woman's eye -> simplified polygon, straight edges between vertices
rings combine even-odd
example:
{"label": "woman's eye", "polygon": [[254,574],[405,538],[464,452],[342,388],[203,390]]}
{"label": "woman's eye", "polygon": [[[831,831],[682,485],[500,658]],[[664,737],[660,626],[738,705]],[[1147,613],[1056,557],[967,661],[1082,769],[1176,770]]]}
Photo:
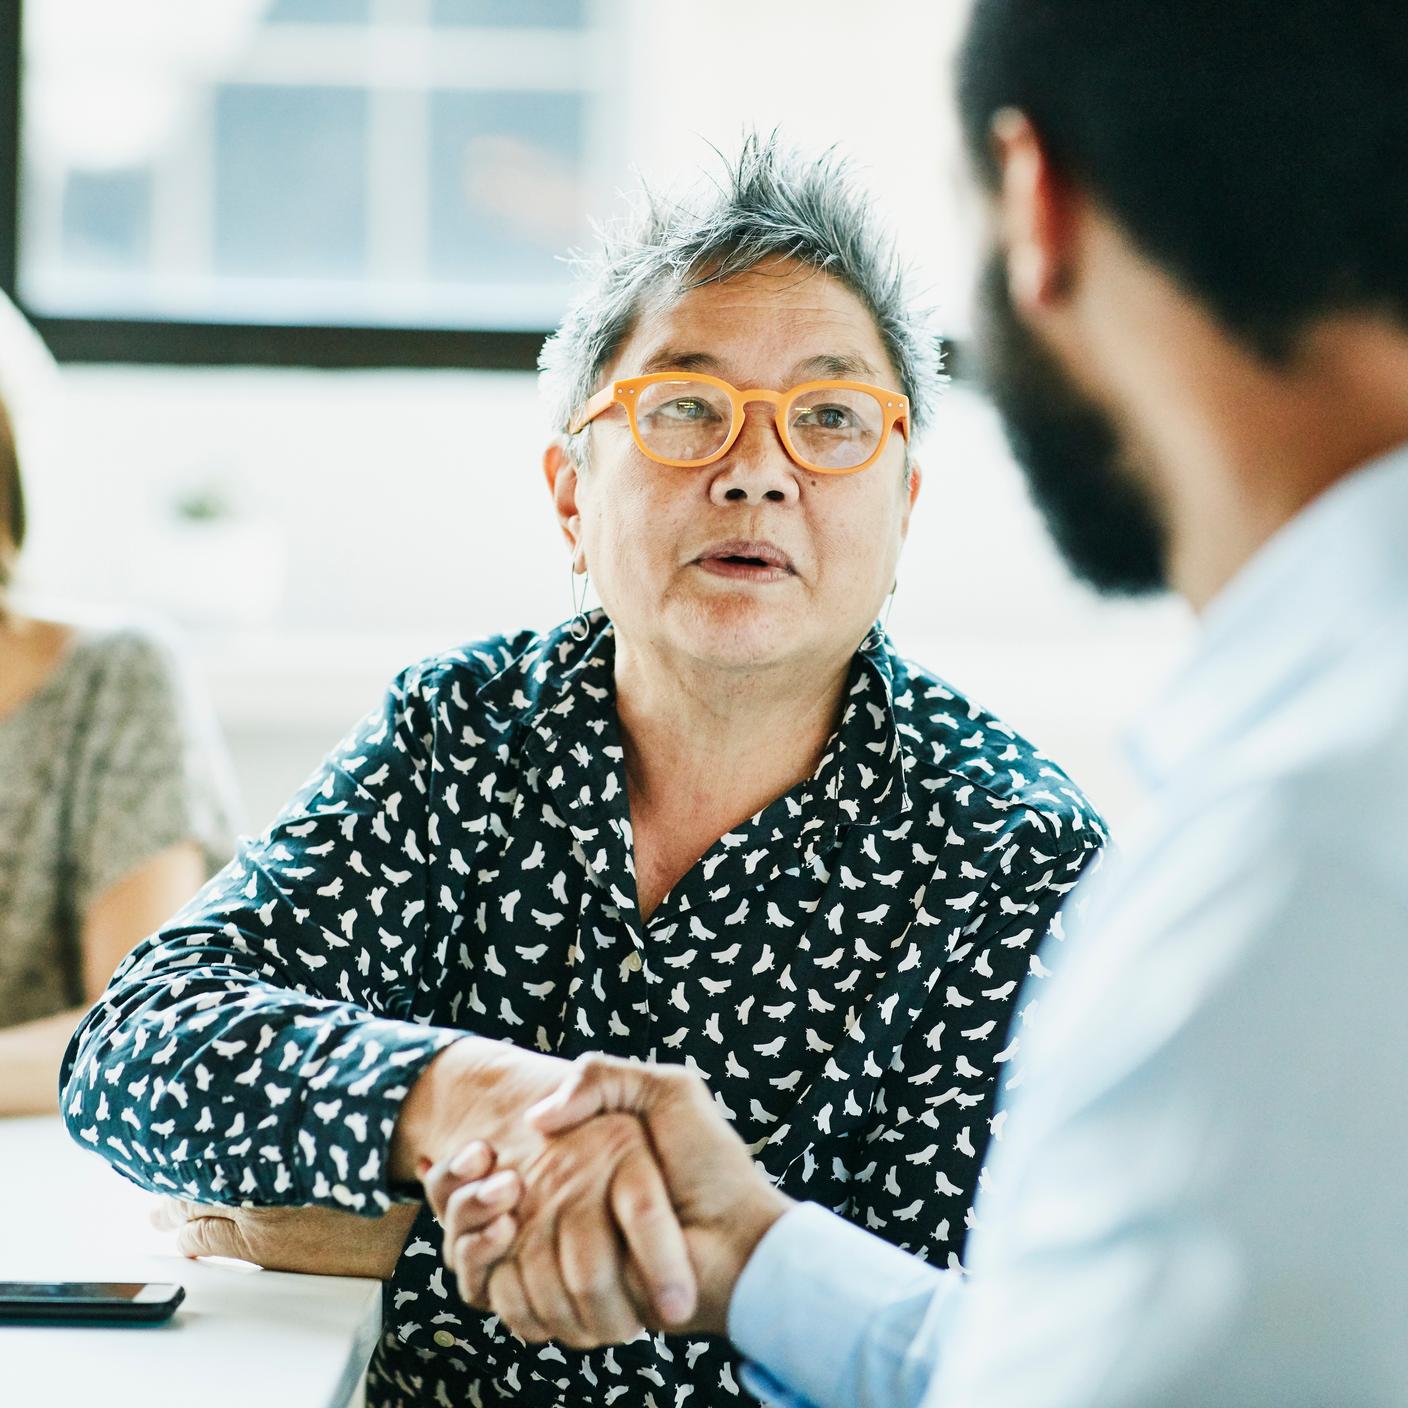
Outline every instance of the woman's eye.
{"label": "woman's eye", "polygon": [[850,414],[844,407],[834,406],[820,406],[806,408],[798,413],[797,424],[828,430],[841,430],[849,428],[851,424]]}
{"label": "woman's eye", "polygon": [[658,412],[671,418],[683,420],[701,420],[710,418],[713,414],[713,409],[707,402],[694,398],[681,398],[664,404]]}

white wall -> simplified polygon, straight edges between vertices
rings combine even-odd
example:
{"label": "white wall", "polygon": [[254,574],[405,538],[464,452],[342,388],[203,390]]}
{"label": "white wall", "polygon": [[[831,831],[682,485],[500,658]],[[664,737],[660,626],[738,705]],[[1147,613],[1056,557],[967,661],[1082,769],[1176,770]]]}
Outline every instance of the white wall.
{"label": "white wall", "polygon": [[[68,450],[30,478],[34,529],[27,576],[41,598],[151,608],[182,626],[232,745],[251,824],[260,824],[406,660],[459,640],[527,624],[545,625],[569,615],[568,571],[538,466],[544,437],[531,376],[481,373],[330,373],[70,367],[63,371]],[[902,647],[1002,714],[1065,764],[1116,820],[1127,815],[1136,797],[1116,746],[1118,730],[1179,655],[1188,627],[1180,607],[1102,605],[1071,584],[1049,549],[987,407],[968,390],[951,390],[921,457],[928,475],[902,567],[890,628]],[[182,521],[173,505],[196,490],[215,494],[228,504],[228,518],[213,527]]]}
{"label": "white wall", "polygon": [[710,0],[708,7],[627,0],[631,79],[622,98],[628,162],[650,180],[670,184],[684,172],[713,162],[707,142],[730,150],[744,125],[765,133],[777,128],[791,141],[816,152],[838,144],[879,206],[917,275],[916,292],[939,311],[949,332],[964,332],[973,260],[974,203],[960,194],[965,186],[952,89],[952,58],[966,21],[969,0]]}

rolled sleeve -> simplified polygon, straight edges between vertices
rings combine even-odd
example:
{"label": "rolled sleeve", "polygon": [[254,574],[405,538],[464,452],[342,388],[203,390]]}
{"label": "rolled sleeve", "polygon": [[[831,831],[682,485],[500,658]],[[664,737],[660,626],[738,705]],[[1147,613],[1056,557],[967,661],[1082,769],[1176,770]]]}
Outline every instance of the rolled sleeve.
{"label": "rolled sleeve", "polygon": [[[424,707],[412,683],[397,682],[381,707],[353,731],[263,837],[245,844],[227,869],[162,930],[135,949],[74,1035],[64,1064],[63,1112],[73,1137],[149,1189],[213,1203],[316,1204],[370,1214],[385,1211],[397,1194],[389,1184],[388,1153],[400,1106],[421,1069],[464,1032],[417,1020],[412,999],[425,939],[426,857],[432,849],[419,775],[430,766],[421,744]],[[372,903],[361,908],[344,897],[347,873],[370,877],[381,886]]]}
{"label": "rolled sleeve", "polygon": [[119,1172],[153,1191],[214,1203],[319,1204],[369,1214],[386,1210],[397,1195],[388,1183],[388,1153],[401,1103],[425,1064],[464,1033],[385,1015],[261,981],[228,952],[214,953],[206,942],[183,955],[189,937],[172,935],[147,941],[75,1034],[66,1057],[62,1109],[74,1139],[106,1158]]}

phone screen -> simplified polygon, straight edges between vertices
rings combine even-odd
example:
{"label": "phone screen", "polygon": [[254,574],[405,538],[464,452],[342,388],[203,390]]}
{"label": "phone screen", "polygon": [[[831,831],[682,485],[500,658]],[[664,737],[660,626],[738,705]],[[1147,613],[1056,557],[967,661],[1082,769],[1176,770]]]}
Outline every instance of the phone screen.
{"label": "phone screen", "polygon": [[146,1288],[145,1283],[79,1282],[0,1282],[0,1301],[18,1302],[35,1301],[104,1302],[136,1300]]}

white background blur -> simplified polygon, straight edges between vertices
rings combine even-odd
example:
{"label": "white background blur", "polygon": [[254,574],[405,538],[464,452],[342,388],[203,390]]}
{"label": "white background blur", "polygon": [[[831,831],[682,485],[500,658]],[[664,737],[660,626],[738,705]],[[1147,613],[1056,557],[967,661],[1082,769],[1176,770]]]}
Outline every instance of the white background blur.
{"label": "white background blur", "polygon": [[[531,375],[464,371],[321,372],[66,365],[46,391],[43,374],[0,369],[26,423],[32,538],[25,566],[25,599],[35,608],[150,612],[177,625],[233,749],[248,827],[257,828],[406,661],[478,634],[556,622],[569,614],[568,570],[538,466],[547,434]],[[853,155],[952,330],[963,333],[972,244],[954,197],[955,150],[947,86],[947,55],[963,14],[960,1],[712,0],[708,6],[598,0],[592,52],[611,73],[610,91],[595,121],[586,204],[594,215],[610,215],[633,167],[666,184],[713,159],[705,141],[729,148],[743,126],[782,127],[794,141],[818,149],[836,143]],[[927,473],[889,626],[899,646],[1005,717],[1064,764],[1118,825],[1138,799],[1117,747],[1120,729],[1162,681],[1185,647],[1190,623],[1174,604],[1102,604],[1071,583],[1048,546],[989,410],[970,388],[951,388],[919,457]],[[431,0],[362,0],[392,25]],[[83,0],[41,0],[78,22]],[[194,500],[221,505],[214,518],[182,511]]]}

